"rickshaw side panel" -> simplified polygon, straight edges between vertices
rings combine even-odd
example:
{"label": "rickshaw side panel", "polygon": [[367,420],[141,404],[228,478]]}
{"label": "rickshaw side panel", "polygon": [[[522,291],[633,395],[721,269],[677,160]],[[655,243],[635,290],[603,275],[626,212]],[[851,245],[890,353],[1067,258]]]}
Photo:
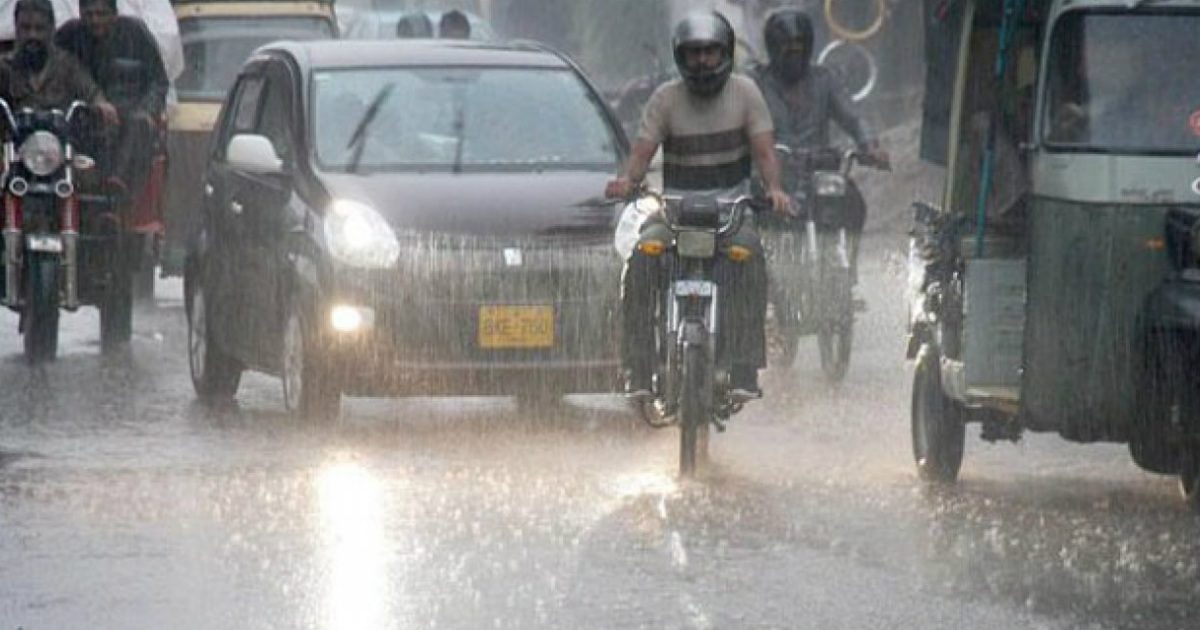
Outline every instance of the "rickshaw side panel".
{"label": "rickshaw side panel", "polygon": [[1109,204],[1083,204],[1035,197],[1031,214],[1025,359],[1022,387],[1024,425],[1031,430],[1054,431],[1074,441],[1127,441],[1135,411],[1135,365],[1139,336],[1136,320],[1147,297],[1168,273],[1168,263],[1161,246],[1165,206]]}
{"label": "rickshaw side panel", "polygon": [[145,184],[134,200],[130,210],[129,221],[129,229],[140,234],[161,238],[165,235],[165,226],[163,210],[168,164],[166,154],[159,153],[152,158],[149,173]]}

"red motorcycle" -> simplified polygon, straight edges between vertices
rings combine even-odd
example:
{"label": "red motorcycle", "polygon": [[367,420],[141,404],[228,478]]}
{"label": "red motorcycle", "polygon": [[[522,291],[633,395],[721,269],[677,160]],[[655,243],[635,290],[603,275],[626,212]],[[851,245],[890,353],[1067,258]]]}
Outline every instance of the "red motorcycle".
{"label": "red motorcycle", "polygon": [[147,241],[156,237],[153,213],[140,206],[138,198],[127,204],[102,191],[96,161],[76,148],[88,145],[100,126],[88,105],[76,101],[66,111],[25,109],[15,112],[0,98],[0,112],[7,127],[0,178],[3,199],[2,244],[3,273],[0,279],[0,303],[19,313],[26,358],[33,364],[51,360],[57,355],[59,310],[76,311],[81,305],[97,306],[100,311],[102,348],[107,351],[128,343],[132,333],[132,280],[148,248]]}

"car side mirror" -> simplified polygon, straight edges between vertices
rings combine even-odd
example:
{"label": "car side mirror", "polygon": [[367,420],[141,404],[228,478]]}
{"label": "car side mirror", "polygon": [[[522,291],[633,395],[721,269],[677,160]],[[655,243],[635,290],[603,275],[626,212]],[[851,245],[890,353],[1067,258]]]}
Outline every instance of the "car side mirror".
{"label": "car side mirror", "polygon": [[231,139],[227,148],[226,155],[227,162],[234,168],[258,175],[278,175],[284,173],[284,162],[277,154],[273,145],[267,137],[256,134],[238,134]]}

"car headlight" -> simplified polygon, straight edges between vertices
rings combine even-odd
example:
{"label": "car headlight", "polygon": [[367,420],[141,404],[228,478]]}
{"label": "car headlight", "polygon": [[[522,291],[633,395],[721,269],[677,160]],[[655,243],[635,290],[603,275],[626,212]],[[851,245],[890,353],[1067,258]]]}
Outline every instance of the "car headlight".
{"label": "car headlight", "polygon": [[46,131],[35,131],[19,146],[18,153],[20,159],[32,174],[40,177],[50,175],[59,169],[63,163],[63,147],[61,142],[53,133]]}
{"label": "car headlight", "polygon": [[815,182],[817,195],[823,197],[839,197],[845,195],[847,186],[846,180],[841,174],[833,173],[817,173]]}
{"label": "car headlight", "polygon": [[359,202],[347,200],[337,200],[331,205],[324,222],[325,237],[332,256],[341,262],[353,267],[368,268],[387,268],[395,265],[399,257],[399,244],[394,233],[383,217],[371,207]]}

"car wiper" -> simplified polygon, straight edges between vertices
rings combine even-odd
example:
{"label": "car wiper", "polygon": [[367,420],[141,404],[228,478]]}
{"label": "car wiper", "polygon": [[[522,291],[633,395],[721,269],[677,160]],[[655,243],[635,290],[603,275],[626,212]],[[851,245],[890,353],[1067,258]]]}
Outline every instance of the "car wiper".
{"label": "car wiper", "polygon": [[346,148],[354,151],[352,158],[347,168],[350,173],[356,173],[365,147],[367,132],[384,104],[390,96],[395,87],[395,83],[388,83],[379,90],[364,113],[351,135]]}

